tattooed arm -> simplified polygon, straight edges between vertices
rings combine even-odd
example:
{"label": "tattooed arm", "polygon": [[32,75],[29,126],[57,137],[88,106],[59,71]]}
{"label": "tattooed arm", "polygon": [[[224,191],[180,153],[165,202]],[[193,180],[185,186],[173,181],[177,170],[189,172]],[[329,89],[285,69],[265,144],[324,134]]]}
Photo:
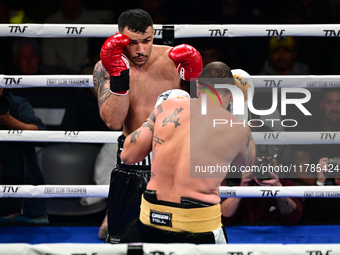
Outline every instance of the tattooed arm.
{"label": "tattooed arm", "polygon": [[245,136],[244,146],[239,153],[235,159],[234,158],[233,165],[235,166],[239,169],[242,166],[252,166],[255,158],[256,152],[255,145],[250,129],[247,127],[242,131],[246,133]]}
{"label": "tattooed arm", "polygon": [[155,118],[155,108],[151,113],[148,119],[144,122],[142,126],[136,130],[126,137],[121,155],[121,158],[124,164],[133,164],[141,161],[151,152],[152,148],[153,134],[154,130]]}
{"label": "tattooed arm", "polygon": [[109,128],[113,130],[120,130],[126,118],[128,112],[129,106],[129,96],[118,96],[110,93],[110,78],[108,73],[105,69],[100,60],[94,68],[93,75],[94,88],[97,94],[100,115],[102,119]]}

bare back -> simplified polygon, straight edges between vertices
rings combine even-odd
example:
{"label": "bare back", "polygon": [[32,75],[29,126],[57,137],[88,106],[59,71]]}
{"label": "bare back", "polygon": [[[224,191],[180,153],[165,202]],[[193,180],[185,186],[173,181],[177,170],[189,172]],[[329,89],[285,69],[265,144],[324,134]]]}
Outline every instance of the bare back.
{"label": "bare back", "polygon": [[161,103],[162,109],[155,109],[156,118],[154,128],[152,149],[153,153],[153,158],[151,172],[152,172],[151,179],[146,188],[157,191],[157,199],[162,200],[179,203],[181,197],[189,197],[205,202],[215,204],[220,203],[219,190],[220,184],[226,174],[225,172],[221,174],[199,173],[198,175],[193,172],[199,166],[229,166],[235,158],[239,163],[250,165],[254,156],[252,150],[255,150],[254,145],[249,128],[238,125],[232,127],[229,125],[219,125],[213,126],[213,119],[224,119],[228,120],[239,121],[236,117],[219,106],[212,106],[208,110],[209,114],[205,116],[201,116],[201,110],[200,100],[196,99],[171,99]]}
{"label": "bare back", "polygon": [[107,125],[113,129],[119,129],[123,124],[123,134],[128,135],[142,125],[153,109],[157,99],[158,95],[167,90],[180,88],[181,81],[179,75],[173,62],[168,56],[169,46],[153,45],[152,52],[146,64],[142,66],[136,67],[130,61],[130,68],[129,72],[130,78],[130,89],[128,95],[128,101],[121,96],[117,96],[110,93],[110,77],[100,62],[97,63],[94,72],[94,78],[95,88],[97,92],[101,117]]}

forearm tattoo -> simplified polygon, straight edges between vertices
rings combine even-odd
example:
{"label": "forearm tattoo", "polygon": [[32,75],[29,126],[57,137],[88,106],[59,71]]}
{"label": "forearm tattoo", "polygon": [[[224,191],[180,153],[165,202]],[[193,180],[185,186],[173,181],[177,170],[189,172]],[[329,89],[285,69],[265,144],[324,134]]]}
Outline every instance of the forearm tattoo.
{"label": "forearm tattoo", "polygon": [[164,119],[162,123],[162,127],[164,127],[167,123],[172,122],[175,124],[175,128],[180,125],[179,120],[181,118],[175,118],[178,114],[184,110],[184,108],[180,107],[180,109],[176,108],[172,114],[172,115],[169,116]]}
{"label": "forearm tattoo", "polygon": [[137,130],[135,131],[131,134],[131,138],[130,143],[132,143],[136,144],[137,139],[140,135],[141,134],[141,130]]}
{"label": "forearm tattoo", "polygon": [[254,139],[253,138],[250,130],[248,130],[247,137],[247,141],[246,145],[247,149],[247,153],[244,158],[244,161],[248,163],[248,164],[252,164],[251,160],[252,158],[252,151],[253,149],[250,142]]}
{"label": "forearm tattoo", "polygon": [[109,75],[105,69],[102,65],[100,61],[95,67],[94,69],[93,76],[94,88],[97,94],[99,107],[100,106],[106,101],[106,100],[110,94],[110,89],[106,87],[105,86],[107,82],[109,79]]}

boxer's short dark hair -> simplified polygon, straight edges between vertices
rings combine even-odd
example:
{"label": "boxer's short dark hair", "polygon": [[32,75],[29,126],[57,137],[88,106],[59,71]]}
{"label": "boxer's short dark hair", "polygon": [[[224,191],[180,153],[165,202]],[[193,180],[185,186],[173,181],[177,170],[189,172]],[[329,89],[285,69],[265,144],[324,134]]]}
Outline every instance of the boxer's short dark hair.
{"label": "boxer's short dark hair", "polygon": [[[213,86],[216,81],[220,81],[217,83],[226,84],[230,84],[235,85],[235,81],[232,73],[230,68],[224,63],[219,61],[215,61],[208,64],[204,67],[198,78],[198,81],[208,85]],[[220,89],[215,89],[218,93],[223,95],[227,95],[231,91],[228,89],[222,88]]]}
{"label": "boxer's short dark hair", "polygon": [[122,32],[126,26],[130,31],[134,32],[138,32],[145,33],[146,29],[151,26],[152,28],[153,26],[153,21],[149,13],[141,9],[128,9],[121,14],[118,19],[118,26],[119,32]]}
{"label": "boxer's short dark hair", "polygon": [[234,78],[230,69],[225,63],[219,61],[215,61],[210,63],[205,66],[200,74],[198,79],[203,78]]}

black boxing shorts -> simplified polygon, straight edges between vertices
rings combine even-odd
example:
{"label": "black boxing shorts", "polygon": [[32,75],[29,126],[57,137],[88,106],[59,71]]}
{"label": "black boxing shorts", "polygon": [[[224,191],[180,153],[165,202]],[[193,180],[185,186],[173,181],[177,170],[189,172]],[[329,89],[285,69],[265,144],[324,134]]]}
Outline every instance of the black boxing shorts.
{"label": "black boxing shorts", "polygon": [[140,242],[141,238],[137,229],[137,224],[140,212],[141,197],[146,188],[147,183],[150,179],[151,157],[149,154],[146,159],[134,165],[124,165],[120,158],[121,153],[125,139],[125,135],[121,135],[118,139],[117,164],[114,168],[111,173],[110,185],[108,197],[108,235],[105,242],[108,243],[117,243]]}
{"label": "black boxing shorts", "polygon": [[139,230],[142,236],[142,242],[151,243],[183,243],[206,244],[227,244],[228,242],[226,233],[221,221],[221,209],[220,204],[215,205],[206,203],[195,199],[184,197],[181,198],[181,203],[174,203],[165,201],[157,200],[156,192],[152,190],[146,190],[143,195],[141,205],[140,219],[139,226]]}

